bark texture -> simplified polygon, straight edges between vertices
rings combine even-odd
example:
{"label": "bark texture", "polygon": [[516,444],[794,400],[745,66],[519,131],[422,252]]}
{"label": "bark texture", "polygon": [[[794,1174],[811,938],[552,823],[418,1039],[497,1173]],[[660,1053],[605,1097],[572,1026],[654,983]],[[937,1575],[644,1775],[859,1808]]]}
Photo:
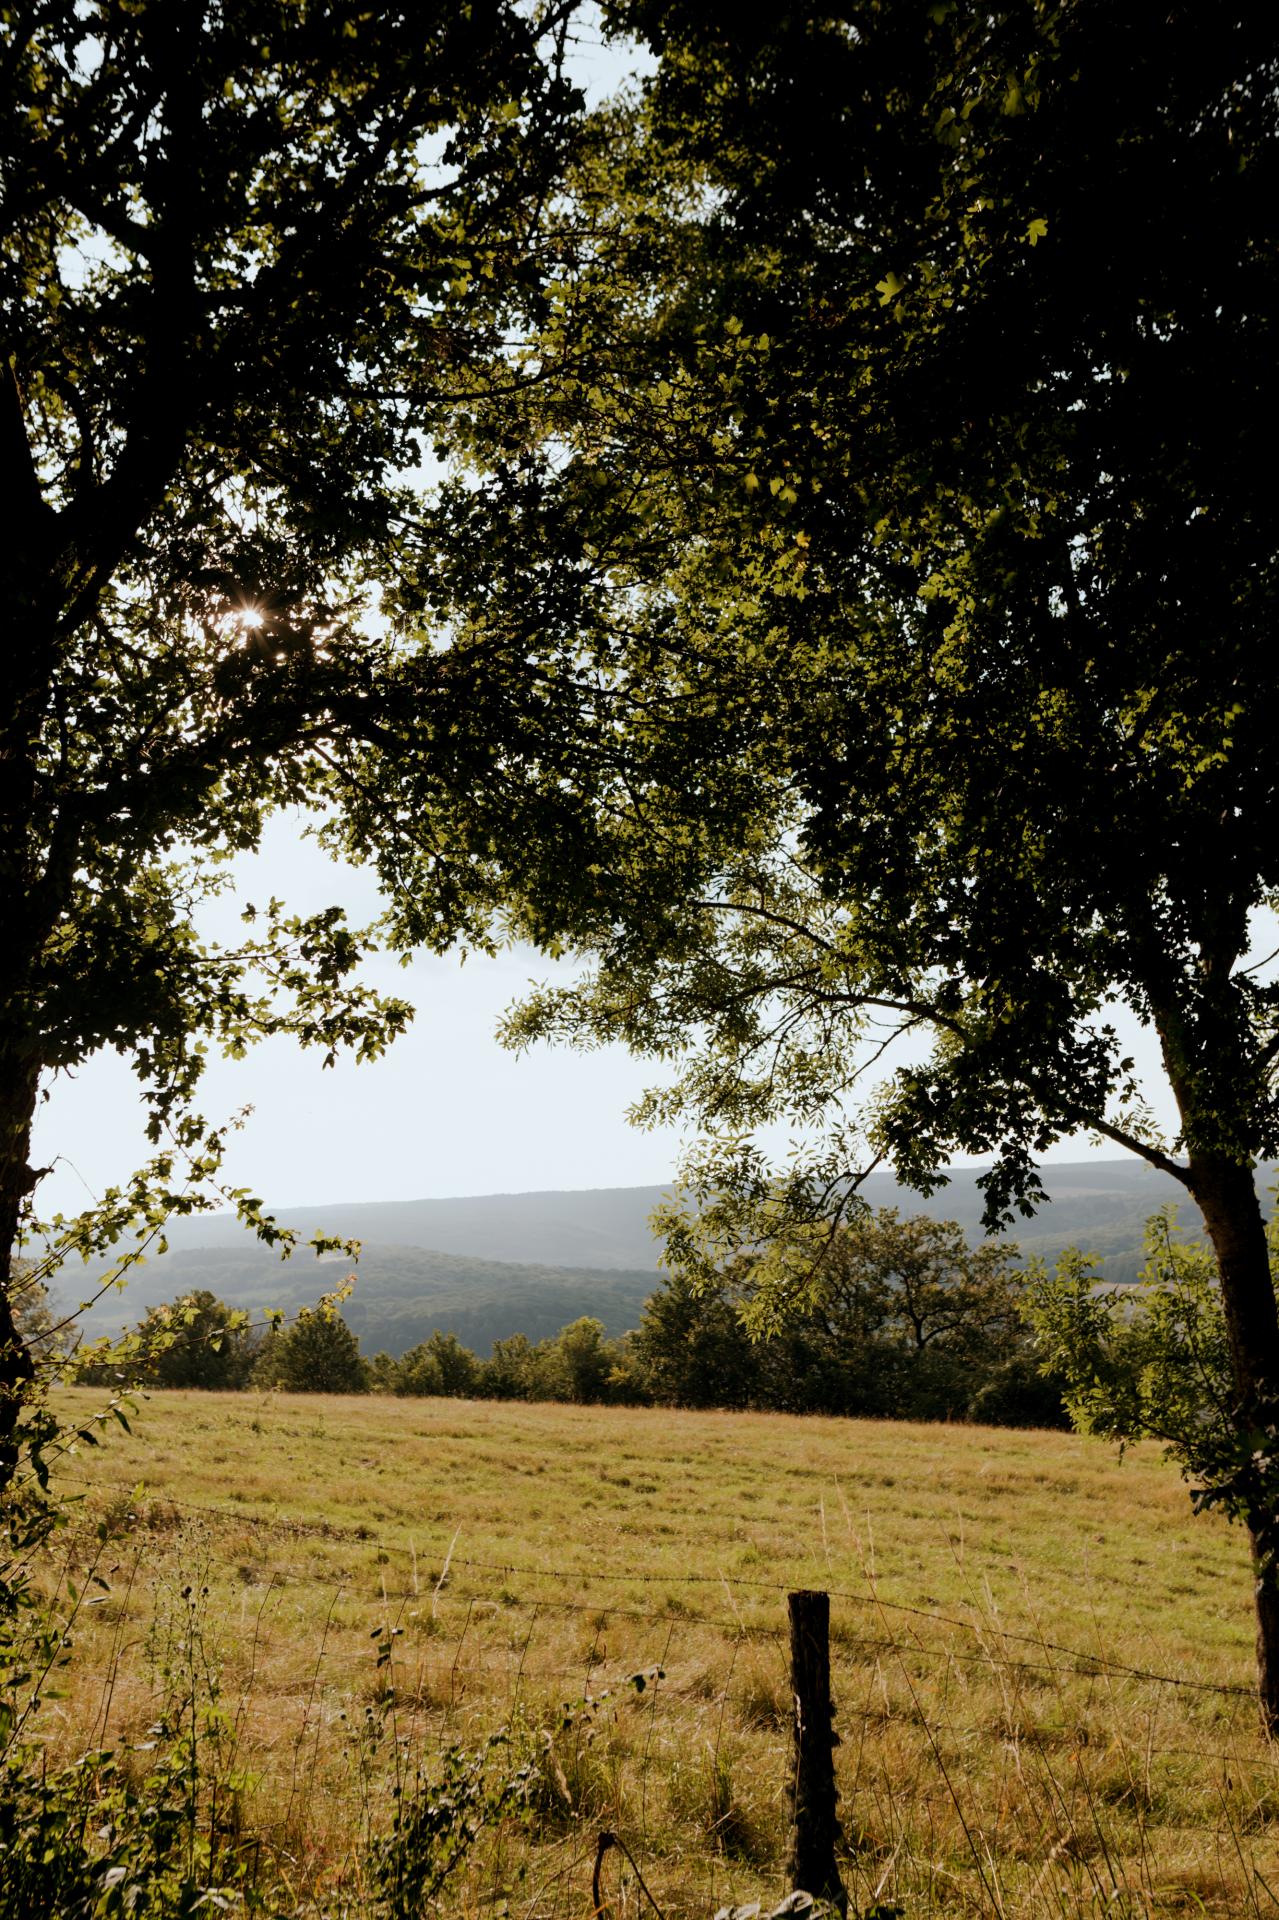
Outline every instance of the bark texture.
{"label": "bark texture", "polygon": [[5,1063],[0,1058],[0,1493],[11,1479],[16,1465],[15,1429],[25,1394],[35,1374],[32,1359],[15,1323],[11,1287],[21,1211],[35,1180],[28,1159],[39,1071],[34,1061]]}
{"label": "bark texture", "polygon": [[[1235,1397],[1234,1416],[1240,1431],[1273,1426],[1279,1416],[1279,1319],[1264,1222],[1251,1168],[1238,1162],[1191,1155],[1188,1185],[1202,1212],[1219,1269]],[[1271,1737],[1279,1737],[1279,1513],[1269,1510],[1247,1515],[1253,1563],[1257,1640],[1258,1692],[1263,1723]]]}

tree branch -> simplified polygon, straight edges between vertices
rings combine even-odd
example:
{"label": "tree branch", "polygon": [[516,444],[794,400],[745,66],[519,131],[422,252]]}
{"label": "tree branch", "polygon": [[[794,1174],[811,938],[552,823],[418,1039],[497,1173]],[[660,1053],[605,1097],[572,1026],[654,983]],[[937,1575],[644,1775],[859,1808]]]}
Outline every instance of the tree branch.
{"label": "tree branch", "polygon": [[11,511],[18,524],[10,529],[11,535],[21,542],[24,526],[29,531],[52,517],[52,510],[44,498],[28,436],[21,393],[12,360],[5,358],[0,399],[0,461],[13,477],[14,491]]}
{"label": "tree branch", "polygon": [[1103,1120],[1078,1115],[1078,1123],[1098,1133],[1145,1160],[1151,1165],[1175,1178],[1183,1185],[1189,1187],[1189,1171],[1160,1150]]}

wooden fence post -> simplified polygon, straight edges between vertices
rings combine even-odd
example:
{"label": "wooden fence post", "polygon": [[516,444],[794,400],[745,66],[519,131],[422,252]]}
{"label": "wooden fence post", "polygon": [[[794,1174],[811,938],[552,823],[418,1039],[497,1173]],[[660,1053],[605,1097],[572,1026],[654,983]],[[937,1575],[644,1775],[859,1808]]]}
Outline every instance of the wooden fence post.
{"label": "wooden fence post", "polygon": [[829,1595],[822,1591],[806,1590],[788,1593],[793,1697],[794,1765],[791,1792],[793,1823],[788,1870],[790,1887],[834,1903],[843,1914],[848,1900],[836,1863],[835,1846],[841,1831],[836,1811],[837,1794],[832,1753],[838,1739],[833,1730],[829,1648]]}

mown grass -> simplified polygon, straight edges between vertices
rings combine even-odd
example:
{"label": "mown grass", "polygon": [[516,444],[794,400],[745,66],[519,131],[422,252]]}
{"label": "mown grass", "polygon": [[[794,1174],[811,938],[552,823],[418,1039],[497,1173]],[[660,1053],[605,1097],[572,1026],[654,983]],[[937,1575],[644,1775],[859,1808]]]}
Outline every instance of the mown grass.
{"label": "mown grass", "polygon": [[[789,1711],[783,1594],[796,1585],[829,1588],[847,1878],[855,1903],[898,1902],[908,1915],[1268,1914],[1279,1908],[1279,1760],[1259,1734],[1252,1700],[1250,1587],[1244,1540],[1217,1521],[1192,1517],[1184,1486],[1152,1449],[1116,1455],[1070,1435],[798,1418],[454,1402],[176,1393],[140,1401],[133,1432],[67,1460],[63,1484],[85,1502],[72,1558],[89,1555],[97,1521],[109,1521],[104,1604],[81,1612],[73,1661],[44,1721],[55,1752],[144,1740],[155,1714],[165,1631],[184,1586],[195,1587],[238,1771],[238,1816],[306,1901],[358,1900],[361,1838],[384,1814],[394,1755],[480,1742],[500,1725],[538,1769],[533,1824],[487,1835],[446,1910],[540,1916],[586,1914],[597,1830],[620,1831],[668,1920],[782,1890]],[[619,1887],[612,1855],[606,1877],[619,1915],[649,1910],[632,1880]],[[81,1420],[98,1404],[86,1390],[63,1398]],[[378,1665],[379,1630],[395,1629],[389,1664]]]}

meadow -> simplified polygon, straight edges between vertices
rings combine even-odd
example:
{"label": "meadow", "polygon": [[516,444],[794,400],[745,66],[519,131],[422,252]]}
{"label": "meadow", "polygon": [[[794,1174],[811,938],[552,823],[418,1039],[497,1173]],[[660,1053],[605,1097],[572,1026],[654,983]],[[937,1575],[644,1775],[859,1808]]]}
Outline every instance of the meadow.
{"label": "meadow", "polygon": [[[59,1476],[79,1515],[48,1577],[75,1577],[82,1595],[70,1661],[41,1714],[52,1760],[94,1745],[144,1755],[175,1684],[212,1700],[205,1727],[236,1823],[309,1912],[360,1910],[363,1843],[385,1818],[397,1772],[504,1734],[487,1764],[525,1770],[524,1814],[494,1821],[455,1872],[441,1910],[539,1919],[588,1913],[597,1832],[617,1830],[635,1863],[610,1855],[604,1879],[615,1915],[695,1916],[783,1891],[789,1711],[784,1592],[803,1585],[829,1589],[845,1875],[854,1909],[898,1906],[904,1915],[1265,1915],[1279,1910],[1279,1760],[1259,1734],[1251,1685],[1251,1595],[1244,1538],[1218,1520],[1193,1517],[1184,1484],[1153,1448],[1117,1454],[1074,1435],[754,1415],[425,1400],[160,1393],[137,1400],[130,1426],[65,1458]],[[102,1396],[83,1389],[59,1398],[86,1425]]]}

